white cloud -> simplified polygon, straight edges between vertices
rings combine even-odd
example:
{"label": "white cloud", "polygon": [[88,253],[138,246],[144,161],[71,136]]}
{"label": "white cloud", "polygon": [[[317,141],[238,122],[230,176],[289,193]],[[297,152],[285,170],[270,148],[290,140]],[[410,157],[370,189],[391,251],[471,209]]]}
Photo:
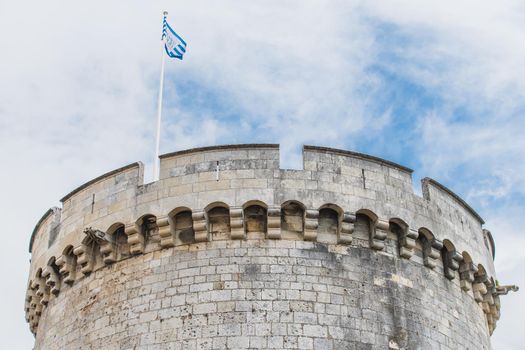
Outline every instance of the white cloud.
{"label": "white cloud", "polygon": [[427,1],[424,5],[411,1],[373,2],[370,11],[373,17],[396,25],[403,34],[417,39],[414,44],[407,47],[399,47],[398,50],[407,60],[403,73],[410,75],[424,86],[436,89],[451,102],[457,104],[468,103],[470,107],[497,103],[499,108],[506,107],[510,108],[521,104],[525,93],[525,69],[521,63],[525,55],[525,48],[520,44],[525,18],[524,4],[520,1],[502,1],[497,3],[483,4],[473,1],[461,1],[452,3],[440,1]]}
{"label": "white cloud", "polygon": [[[374,3],[369,11],[375,19],[393,23],[399,31],[413,41],[409,45],[394,48],[395,56],[403,58],[400,63],[381,62],[385,66],[415,83],[438,98],[433,106],[418,118],[415,130],[416,153],[423,167],[422,172],[444,181],[464,192],[469,202],[480,208],[487,220],[486,227],[492,231],[496,240],[497,252],[496,262],[499,280],[503,283],[525,284],[521,267],[525,262],[525,255],[520,248],[524,242],[520,231],[522,214],[525,209],[525,181],[522,175],[525,171],[525,91],[525,48],[521,44],[525,21],[524,2],[511,1],[483,4],[476,2],[425,2],[424,6],[408,1]],[[502,296],[502,317],[493,337],[494,349],[520,349],[525,339],[519,328],[525,309],[525,304],[519,295]]]}
{"label": "white cloud", "polygon": [[479,124],[474,120],[467,122],[455,122],[448,116],[435,114],[422,117],[418,129],[421,135],[420,152],[422,163],[426,171],[444,177],[449,181],[454,181],[447,172],[466,165],[469,173],[464,173],[464,177],[480,181],[476,186],[471,186],[468,195],[472,200],[496,199],[517,194],[525,196],[525,181],[522,175],[525,170],[525,163],[523,159],[525,151],[525,140],[522,136],[525,126],[525,121],[520,114],[507,121],[497,116],[488,118]]}

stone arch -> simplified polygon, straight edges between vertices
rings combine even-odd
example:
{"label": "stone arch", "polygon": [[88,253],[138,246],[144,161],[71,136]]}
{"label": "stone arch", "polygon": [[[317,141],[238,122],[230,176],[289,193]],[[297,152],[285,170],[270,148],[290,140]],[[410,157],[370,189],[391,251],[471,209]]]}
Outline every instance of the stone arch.
{"label": "stone arch", "polygon": [[434,234],[427,228],[423,227],[418,230],[417,246],[421,249],[421,253],[424,265],[432,269],[433,269],[438,265],[439,259],[441,256],[441,249],[443,248],[443,244],[435,238]]}
{"label": "stone arch", "polygon": [[432,241],[434,237],[433,233],[428,229],[424,227],[418,229],[418,237],[416,240],[416,249],[415,254],[423,260],[424,260],[424,250],[428,243],[428,241]]}
{"label": "stone arch", "polygon": [[366,209],[361,209],[356,212],[356,216],[358,215],[366,217],[369,221],[374,222],[375,222],[378,220],[378,216],[372,210]]}
{"label": "stone arch", "polygon": [[392,218],[389,220],[390,232],[391,232],[399,236],[401,233],[407,231],[409,226],[408,225],[405,221],[399,218]]}
{"label": "stone arch", "polygon": [[117,222],[110,226],[106,232],[112,239],[114,243],[116,252],[116,260],[118,261],[127,258],[131,256],[130,246],[128,242],[128,237],[125,232],[125,226],[122,222]]}
{"label": "stone arch", "polygon": [[451,280],[456,277],[456,273],[459,269],[460,263],[463,259],[463,256],[457,252],[455,246],[450,240],[446,239],[443,242],[443,248],[441,251],[443,266],[444,274],[446,278]]}
{"label": "stone arch", "polygon": [[371,234],[370,232],[373,228],[374,224],[378,217],[372,211],[365,209],[361,209],[356,212],[356,219],[353,237],[358,243],[358,245],[364,246],[369,244],[369,238]]}
{"label": "stone arch", "polygon": [[[162,248],[172,247],[176,244],[183,244],[181,240],[185,240],[193,242],[195,239],[193,231],[193,221],[191,218],[191,209],[187,207],[178,207],[173,209],[164,217],[157,219],[157,223],[159,230],[160,244]],[[189,220],[184,218],[189,216]],[[182,225],[186,222],[186,226]],[[187,231],[189,227],[190,232]]]}
{"label": "stone arch", "polygon": [[463,259],[463,263],[473,263],[473,261],[469,253],[465,251],[462,253]]}
{"label": "stone arch", "polygon": [[72,245],[68,245],[63,251],[61,256],[57,259],[56,263],[59,269],[62,279],[63,283],[71,284],[75,281],[77,265],[77,258],[74,252],[74,248]]}
{"label": "stone arch", "polygon": [[244,222],[245,230],[247,239],[264,239],[267,231],[268,213],[267,215],[268,206],[264,202],[256,200],[246,202],[242,207],[243,209]]}
{"label": "stone arch", "polygon": [[175,239],[175,245],[190,244],[195,242],[195,233],[193,225],[192,212],[191,208],[185,207],[178,207],[170,212],[168,216],[170,221],[171,233]]}
{"label": "stone arch", "polygon": [[389,227],[387,222],[379,219],[378,215],[371,210],[367,209],[361,209],[356,212],[355,234],[357,238],[363,241],[368,240],[369,247],[376,250],[380,250],[384,249],[387,232]]}
{"label": "stone arch", "polygon": [[477,267],[478,270],[477,271],[475,275],[477,279],[478,278],[484,282],[488,279],[488,276],[486,270],[482,264],[478,264]]}
{"label": "stone arch", "polygon": [[443,249],[449,251],[456,251],[456,249],[454,245],[450,240],[446,239],[444,239],[443,242]]}
{"label": "stone arch", "polygon": [[317,235],[317,241],[330,244],[337,244],[338,240],[341,223],[344,212],[340,207],[334,204],[329,203],[325,204],[319,208],[319,213]]}
{"label": "stone arch", "polygon": [[222,202],[215,202],[208,205],[205,209],[207,221],[208,233],[211,240],[226,240],[230,239],[231,228],[230,221],[230,209],[228,205]]}
{"label": "stone arch", "polygon": [[398,218],[391,218],[389,221],[389,231],[394,234],[397,238],[398,240],[399,250],[401,250],[401,243],[400,243],[402,239],[406,234],[408,232],[409,228],[408,224],[403,220]]}
{"label": "stone arch", "polygon": [[397,238],[398,246],[398,250],[400,257],[410,259],[414,253],[414,249],[416,245],[416,240],[418,236],[418,232],[409,228],[409,225],[403,220],[399,218],[391,218],[389,221],[389,231],[393,233]]}
{"label": "stone arch", "polygon": [[255,205],[260,206],[266,209],[268,209],[268,205],[264,202],[260,200],[250,200],[246,202],[242,205],[243,210],[244,209],[248,208],[247,207]]}
{"label": "stone arch", "polygon": [[421,227],[418,231],[420,240],[421,239],[432,240],[434,239],[434,235],[432,232],[432,231],[425,227]]}
{"label": "stone arch", "polygon": [[143,246],[145,247],[148,243],[153,238],[158,235],[157,216],[149,213],[148,213],[141,216],[136,222],[137,227],[139,228],[139,232],[143,239]]}
{"label": "stone arch", "polygon": [[298,201],[293,200],[285,202],[281,205],[281,231],[282,239],[300,240],[303,239],[304,232],[305,218],[305,213],[306,209],[304,205]]}

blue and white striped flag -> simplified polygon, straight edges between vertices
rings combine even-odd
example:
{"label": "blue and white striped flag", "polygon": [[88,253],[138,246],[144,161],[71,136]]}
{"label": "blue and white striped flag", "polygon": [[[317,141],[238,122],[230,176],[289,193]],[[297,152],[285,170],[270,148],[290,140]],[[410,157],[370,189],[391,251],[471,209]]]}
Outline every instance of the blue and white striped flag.
{"label": "blue and white striped flag", "polygon": [[183,56],[186,51],[186,47],[187,45],[185,41],[170,27],[166,20],[166,16],[164,16],[163,21],[163,27],[162,38],[165,44],[164,45],[165,50],[169,57],[178,59],[182,60]]}

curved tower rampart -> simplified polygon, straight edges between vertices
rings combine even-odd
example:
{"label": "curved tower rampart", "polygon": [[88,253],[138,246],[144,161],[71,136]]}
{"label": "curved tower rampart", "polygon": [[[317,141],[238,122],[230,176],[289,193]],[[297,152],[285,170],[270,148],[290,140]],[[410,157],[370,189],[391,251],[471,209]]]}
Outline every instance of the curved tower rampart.
{"label": "curved tower rampart", "polygon": [[304,170],[280,170],[278,146],[253,144],[201,148],[162,155],[159,181],[143,185],[143,165],[137,162],[103,175],[83,185],[62,198],[62,208],[50,208],[39,221],[30,239],[31,265],[25,306],[26,318],[36,338],[35,349],[139,349],[303,348],[310,349],[490,349],[490,336],[499,317],[499,302],[493,261],[495,248],[490,232],[482,228],[483,219],[459,197],[433,179],[422,179],[422,198],[413,192],[412,170],[388,161],[358,153],[313,146],[303,147]]}

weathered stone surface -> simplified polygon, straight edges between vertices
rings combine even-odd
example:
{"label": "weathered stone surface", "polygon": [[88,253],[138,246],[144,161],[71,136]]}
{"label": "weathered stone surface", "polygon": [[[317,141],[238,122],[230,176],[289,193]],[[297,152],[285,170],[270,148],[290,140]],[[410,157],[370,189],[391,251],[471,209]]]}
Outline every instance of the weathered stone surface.
{"label": "weathered stone surface", "polygon": [[[410,349],[422,348],[431,349],[441,345],[456,349],[490,349],[484,313],[474,300],[457,286],[448,289],[444,286],[442,273],[429,270],[420,264],[390,255],[379,257],[372,249],[354,248],[335,253],[322,244],[313,242],[269,240],[206,242],[196,251],[189,244],[176,249],[167,249],[161,254],[152,252],[116,263],[112,269],[104,268],[76,283],[51,300],[40,318],[35,349],[100,348],[118,348],[124,344],[129,348],[168,347],[183,347],[188,344],[209,344],[209,348],[223,348],[222,342],[241,347],[261,346],[266,349],[271,344],[282,347],[285,341],[291,348],[300,348],[298,344],[313,344],[314,348],[359,348],[366,344],[378,349],[388,349],[389,339],[398,339],[401,348]],[[447,333],[446,338],[434,333],[434,328]],[[349,268],[362,273],[348,273]],[[239,271],[232,273],[218,273],[222,271]]]}
{"label": "weathered stone surface", "polygon": [[[31,269],[24,307],[31,331],[36,334],[35,349],[133,349],[303,348],[308,349],[490,349],[490,335],[496,326],[500,308],[493,262],[494,244],[490,232],[482,229],[483,220],[461,199],[431,179],[423,180],[423,199],[412,192],[411,170],[387,161],[351,152],[305,146],[303,170],[279,170],[278,148],[273,145],[249,145],[204,148],[161,156],[161,180],[151,184],[142,184],[142,166],[138,163],[110,172],[76,189],[62,199],[63,207],[48,211],[37,224],[30,241]],[[106,234],[91,240],[82,232],[88,227]],[[216,176],[217,161],[221,170],[218,182]]]}

